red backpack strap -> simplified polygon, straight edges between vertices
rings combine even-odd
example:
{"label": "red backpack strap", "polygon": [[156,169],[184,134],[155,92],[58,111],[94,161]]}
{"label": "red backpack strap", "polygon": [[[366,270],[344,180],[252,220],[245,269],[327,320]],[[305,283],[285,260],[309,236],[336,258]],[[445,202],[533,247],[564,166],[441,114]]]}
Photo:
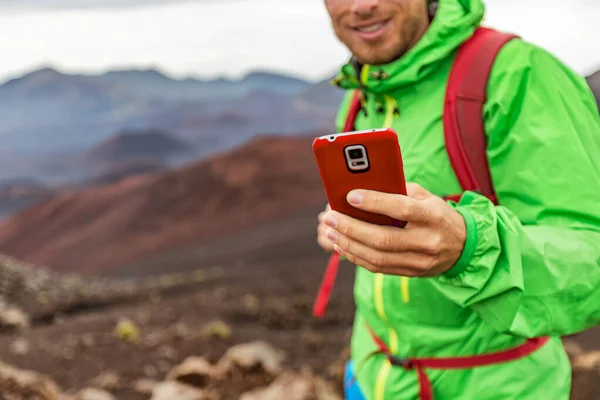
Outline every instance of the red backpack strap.
{"label": "red backpack strap", "polygon": [[[445,100],[444,117],[445,145],[452,165],[463,190],[475,191],[484,195],[496,204],[497,200],[493,185],[487,155],[487,144],[483,116],[484,105],[487,99],[487,87],[492,68],[497,55],[504,45],[518,36],[503,33],[487,28],[480,27],[475,32],[472,37],[465,42],[458,51],[449,79]],[[460,196],[447,196],[451,199],[457,200]]]}
{"label": "red backpack strap", "polygon": [[[340,258],[339,254],[333,253],[330,258],[326,268],[324,277],[320,286],[318,292],[313,308],[313,315],[316,317],[323,318],[330,300],[331,295],[335,282],[339,268]],[[355,124],[357,116],[361,109],[361,94],[359,90],[355,90],[349,106],[348,112],[343,131],[348,132],[355,130]]]}
{"label": "red backpack strap", "polygon": [[355,90],[350,103],[348,112],[344,127],[342,132],[350,132],[355,130],[355,124],[358,114],[361,109],[361,94],[359,90]]}

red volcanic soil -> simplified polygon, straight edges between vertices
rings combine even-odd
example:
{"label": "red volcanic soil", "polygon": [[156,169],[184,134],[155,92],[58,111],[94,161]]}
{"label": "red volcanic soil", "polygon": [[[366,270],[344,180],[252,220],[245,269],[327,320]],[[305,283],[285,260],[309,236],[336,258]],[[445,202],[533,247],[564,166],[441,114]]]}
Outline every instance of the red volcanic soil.
{"label": "red volcanic soil", "polygon": [[50,266],[58,270],[91,273],[105,270],[219,234],[244,228],[313,205],[325,204],[326,200],[311,149],[312,138],[262,137],[238,149],[180,169],[152,176],[127,179],[116,184],[60,194],[52,200],[35,206],[8,219],[0,225],[0,251],[32,263]]}

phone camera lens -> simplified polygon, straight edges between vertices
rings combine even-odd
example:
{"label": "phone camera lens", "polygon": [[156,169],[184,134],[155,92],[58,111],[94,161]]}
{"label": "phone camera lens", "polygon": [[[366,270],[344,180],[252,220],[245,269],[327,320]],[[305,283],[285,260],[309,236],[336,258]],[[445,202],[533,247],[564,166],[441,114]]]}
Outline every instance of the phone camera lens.
{"label": "phone camera lens", "polygon": [[350,159],[357,160],[355,159],[360,159],[364,158],[362,149],[353,149],[348,152]]}

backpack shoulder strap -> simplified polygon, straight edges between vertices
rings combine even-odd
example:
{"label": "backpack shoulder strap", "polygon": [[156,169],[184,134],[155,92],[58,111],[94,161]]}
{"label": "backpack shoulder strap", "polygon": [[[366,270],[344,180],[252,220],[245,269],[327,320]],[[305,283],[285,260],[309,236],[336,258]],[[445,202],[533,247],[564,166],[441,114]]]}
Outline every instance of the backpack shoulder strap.
{"label": "backpack shoulder strap", "polygon": [[[313,307],[313,315],[319,318],[323,318],[330,300],[331,295],[339,269],[339,265],[341,257],[338,253],[333,253],[330,257],[320,286]],[[361,94],[359,90],[354,90],[349,106],[343,130],[343,132],[350,132],[355,130],[355,123],[358,115],[362,107],[361,98]]]}
{"label": "backpack shoulder strap", "polygon": [[350,132],[355,130],[355,122],[359,113],[361,109],[361,95],[359,90],[354,90],[351,101],[349,105],[348,111],[343,130],[343,132]]}
{"label": "backpack shoulder strap", "polygon": [[475,32],[472,37],[465,42],[458,51],[448,82],[443,117],[446,148],[452,165],[463,190],[477,191],[496,203],[497,200],[493,186],[487,156],[487,144],[483,116],[484,105],[487,99],[487,87],[492,68],[497,55],[506,43],[518,36],[502,33],[492,29],[480,27]]}

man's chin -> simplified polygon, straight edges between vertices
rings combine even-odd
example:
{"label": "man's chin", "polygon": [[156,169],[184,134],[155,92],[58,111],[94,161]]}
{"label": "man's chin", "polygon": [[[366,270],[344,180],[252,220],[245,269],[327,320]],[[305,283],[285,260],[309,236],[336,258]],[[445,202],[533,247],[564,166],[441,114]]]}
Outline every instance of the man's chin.
{"label": "man's chin", "polygon": [[353,52],[354,56],[364,64],[370,65],[377,66],[388,64],[394,61],[399,59],[403,54],[397,54],[397,52],[391,52],[389,48],[387,49],[380,49],[382,50],[375,49],[367,51],[361,51]]}
{"label": "man's chin", "polygon": [[363,57],[355,55],[356,58],[361,61],[362,64],[365,64],[373,66],[380,66],[388,64],[398,59],[400,57],[385,57],[377,56],[367,57]]}

